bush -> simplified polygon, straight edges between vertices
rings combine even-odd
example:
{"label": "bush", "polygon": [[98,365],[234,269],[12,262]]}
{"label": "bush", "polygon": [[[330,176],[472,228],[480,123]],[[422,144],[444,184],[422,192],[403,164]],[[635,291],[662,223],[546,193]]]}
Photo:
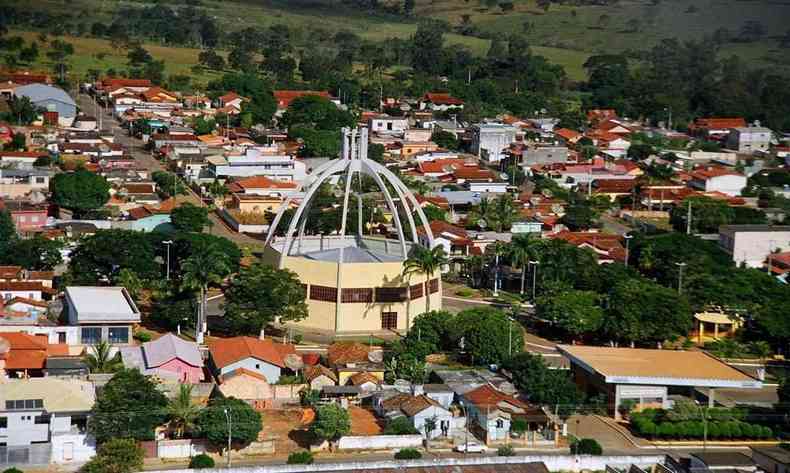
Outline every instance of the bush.
{"label": "bush", "polygon": [[504,446],[500,446],[497,450],[497,456],[509,457],[515,455],[515,451],[511,445],[502,445]]}
{"label": "bush", "polygon": [[456,291],[455,295],[461,297],[471,297],[474,293],[474,291],[467,289],[463,288],[465,289],[460,289]]}
{"label": "bush", "polygon": [[595,439],[587,438],[575,440],[571,445],[571,451],[575,454],[600,455],[603,453],[602,447],[600,445]]}
{"label": "bush", "polygon": [[760,429],[761,429],[760,436],[760,438],[766,439],[771,438],[774,436],[771,428],[766,426],[762,426]]}
{"label": "bush", "polygon": [[406,435],[417,434],[418,432],[411,423],[408,418],[404,417],[399,417],[390,421],[385,428],[383,432],[384,435]]}
{"label": "bush", "polygon": [[422,454],[417,449],[413,448],[404,448],[395,453],[394,458],[400,460],[405,460],[422,459]]}
{"label": "bush", "polygon": [[189,469],[200,469],[215,468],[215,463],[213,458],[206,454],[200,454],[191,458],[189,464]]}
{"label": "bush", "polygon": [[12,467],[3,471],[3,473],[23,473],[23,471],[18,469],[14,467]]}
{"label": "bush", "polygon": [[137,331],[139,332],[135,332],[133,338],[138,341],[142,343],[148,342],[151,341],[152,337],[150,333],[145,331]]}
{"label": "bush", "polygon": [[313,464],[314,460],[313,454],[309,451],[305,450],[305,451],[294,452],[290,454],[287,460],[287,464],[302,464],[306,465]]}
{"label": "bush", "polygon": [[521,435],[528,430],[528,422],[523,419],[514,419],[511,423],[511,431],[516,434]]}

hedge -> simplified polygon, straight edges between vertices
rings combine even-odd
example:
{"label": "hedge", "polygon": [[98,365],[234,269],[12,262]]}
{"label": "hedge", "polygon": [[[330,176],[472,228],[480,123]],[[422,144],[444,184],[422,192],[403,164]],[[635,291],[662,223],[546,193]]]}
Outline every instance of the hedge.
{"label": "hedge", "polygon": [[[705,431],[705,424],[701,421],[665,422],[657,423],[647,417],[638,416],[632,416],[631,424],[636,432],[643,436],[651,438],[678,439],[700,439],[704,437]],[[707,427],[707,438],[712,439],[765,439],[772,438],[774,434],[770,427],[738,421],[718,422],[709,421]]]}

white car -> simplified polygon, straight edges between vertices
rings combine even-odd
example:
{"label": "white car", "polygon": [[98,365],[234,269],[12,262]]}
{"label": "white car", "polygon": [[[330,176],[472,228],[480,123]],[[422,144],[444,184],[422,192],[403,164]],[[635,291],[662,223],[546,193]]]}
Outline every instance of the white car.
{"label": "white car", "polygon": [[472,442],[469,442],[468,445],[465,443],[461,443],[455,446],[454,449],[456,452],[477,453],[483,453],[487,451],[487,446]]}

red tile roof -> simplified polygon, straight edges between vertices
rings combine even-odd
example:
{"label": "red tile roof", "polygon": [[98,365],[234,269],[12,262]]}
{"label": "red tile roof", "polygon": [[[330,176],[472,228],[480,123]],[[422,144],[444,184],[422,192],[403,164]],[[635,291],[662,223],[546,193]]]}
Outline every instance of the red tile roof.
{"label": "red tile roof", "polygon": [[20,332],[5,332],[0,334],[0,338],[4,339],[10,344],[10,350],[6,356],[6,368],[15,370],[34,369],[44,369],[47,356],[63,356],[68,355],[68,346],[64,344],[54,345],[48,344],[46,336],[35,336]]}
{"label": "red tile roof", "polygon": [[448,200],[444,197],[438,196],[424,196],[419,194],[415,194],[415,198],[419,204],[429,204],[444,209],[448,209],[450,208]]}
{"label": "red tile roof", "polygon": [[567,141],[571,141],[582,136],[582,134],[578,131],[565,128],[561,128],[554,130],[554,134],[559,136]]}
{"label": "red tile roof", "polygon": [[[429,225],[434,236],[435,237],[443,234],[447,235],[448,234],[454,236],[458,240],[468,240],[468,232],[462,228],[453,225],[444,221],[438,220],[433,220]],[[418,234],[424,234],[425,231],[421,225],[417,230]]]}
{"label": "red tile roof", "polygon": [[297,185],[292,182],[277,181],[264,176],[254,176],[229,183],[228,184],[230,192],[240,192],[249,189],[296,189]]}
{"label": "red tile roof", "polygon": [[717,177],[729,175],[738,176],[742,176],[742,174],[732,170],[722,167],[708,167],[706,168],[699,168],[692,170],[691,175],[694,179],[705,180]]}
{"label": "red tile roof", "polygon": [[102,80],[102,84],[104,88],[131,87],[141,88],[144,87],[150,87],[153,85],[151,81],[147,79],[139,79],[117,78],[110,78]]}
{"label": "red tile roof", "polygon": [[456,98],[452,96],[448,93],[426,93],[423,98],[424,101],[439,105],[463,105],[464,101],[460,99]]}
{"label": "red tile roof", "polygon": [[5,151],[0,153],[0,159],[5,157],[14,158],[36,158],[49,155],[46,151]]}
{"label": "red tile roof", "polygon": [[224,367],[232,363],[251,357],[264,361],[282,368],[285,368],[284,359],[286,355],[296,353],[294,345],[290,344],[278,344],[269,339],[262,340],[255,338],[243,336],[231,338],[214,340],[209,343],[209,350],[216,366],[220,368]]}
{"label": "red tile roof", "polygon": [[453,172],[453,176],[457,179],[472,180],[485,180],[492,181],[497,179],[496,175],[490,170],[472,167],[464,167],[458,169]]}
{"label": "red tile roof", "polygon": [[481,407],[492,407],[507,411],[507,408],[503,409],[503,403],[510,404],[521,409],[528,409],[529,405],[519,400],[496,389],[489,384],[486,384],[464,394],[463,397],[476,406]]}
{"label": "red tile roof", "polygon": [[320,96],[328,99],[331,97],[328,91],[295,90],[275,90],[273,94],[277,102],[278,108],[283,109],[287,108],[293,100],[305,96]]}
{"label": "red tile roof", "polygon": [[20,266],[0,266],[0,279],[16,279],[20,277],[23,268]]}
{"label": "red tile roof", "polygon": [[40,291],[49,293],[53,291],[49,288],[45,287],[41,282],[37,281],[4,281],[0,283],[0,291]]}
{"label": "red tile roof", "polygon": [[364,363],[369,361],[368,354],[371,348],[358,342],[336,342],[328,347],[327,355],[327,359],[330,365],[334,366],[339,365],[344,365],[350,363]]}
{"label": "red tile roof", "polygon": [[359,372],[349,377],[349,384],[356,386],[360,386],[367,383],[372,383],[378,385],[382,382],[373,375],[367,372]]}
{"label": "red tile roof", "polygon": [[747,126],[745,119],[741,117],[729,118],[711,117],[709,118],[699,118],[688,127],[692,130],[699,130],[722,129],[745,127]]}

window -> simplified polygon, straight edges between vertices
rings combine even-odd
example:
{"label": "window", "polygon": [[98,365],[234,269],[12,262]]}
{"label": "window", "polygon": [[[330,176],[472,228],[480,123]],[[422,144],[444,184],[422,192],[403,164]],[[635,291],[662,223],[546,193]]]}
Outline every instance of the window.
{"label": "window", "polygon": [[0,417],[0,428],[7,428],[8,426],[8,424],[7,417]]}
{"label": "window", "polygon": [[58,344],[65,344],[67,340],[65,332],[57,332],[58,340]]}
{"label": "window", "polygon": [[99,343],[101,341],[102,333],[102,329],[99,327],[83,327],[81,330],[81,340],[82,344],[88,344],[90,345]]}
{"label": "window", "polygon": [[343,303],[373,303],[373,289],[369,288],[344,288],[342,290],[341,299]]}
{"label": "window", "polygon": [[43,409],[43,399],[29,399],[27,400],[7,400],[5,404],[7,410],[22,410]]}
{"label": "window", "polygon": [[129,343],[129,327],[110,327],[108,331],[108,338],[110,343],[123,344]]}
{"label": "window", "polygon": [[412,285],[409,287],[409,291],[410,299],[413,300],[423,297],[424,293],[424,287],[423,283],[417,283],[419,284]]}
{"label": "window", "polygon": [[407,296],[407,287],[382,287],[375,289],[376,302],[401,302],[406,300]]}
{"label": "window", "polygon": [[439,290],[439,282],[438,278],[436,278],[429,281],[429,293],[432,294],[437,293]]}
{"label": "window", "polygon": [[503,428],[504,428],[504,420],[500,419],[497,419],[496,422],[496,428],[500,429]]}
{"label": "window", "polygon": [[337,298],[337,289],[333,287],[322,286],[318,285],[310,285],[310,299],[320,301],[332,302],[336,302]]}
{"label": "window", "polygon": [[49,424],[50,422],[50,416],[48,415],[41,415],[39,416],[35,416],[34,419],[34,423],[37,424]]}
{"label": "window", "polygon": [[393,330],[397,329],[398,316],[397,312],[383,312],[381,318],[381,328],[384,330]]}
{"label": "window", "polygon": [[44,184],[46,181],[47,180],[43,177],[36,177],[35,179],[35,183],[38,184]]}

